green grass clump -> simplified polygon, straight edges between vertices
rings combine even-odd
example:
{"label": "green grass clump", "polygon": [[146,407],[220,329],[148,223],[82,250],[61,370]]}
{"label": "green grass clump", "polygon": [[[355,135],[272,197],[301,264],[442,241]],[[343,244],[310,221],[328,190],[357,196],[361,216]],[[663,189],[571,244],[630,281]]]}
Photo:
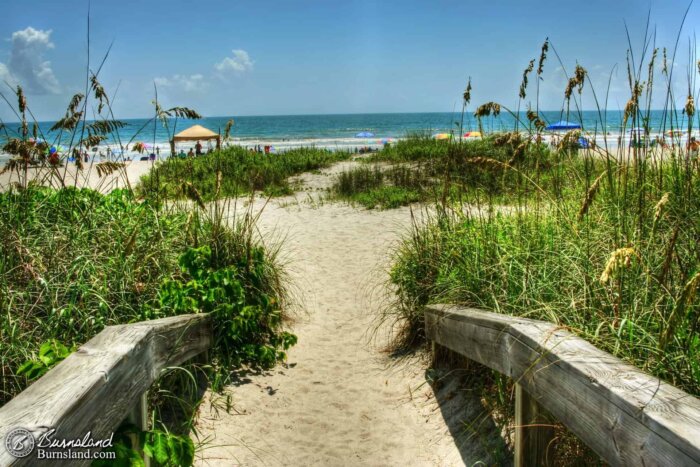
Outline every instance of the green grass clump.
{"label": "green grass clump", "polygon": [[700,179],[696,162],[688,166],[681,158],[655,167],[643,162],[633,166],[615,165],[594,180],[585,181],[585,176],[562,198],[501,213],[491,205],[480,214],[450,215],[443,209],[426,224],[417,226],[398,252],[391,277],[397,287],[399,312],[407,324],[406,343],[420,337],[422,330],[422,307],[430,302],[457,303],[508,314],[555,322],[571,329],[603,349],[695,395],[700,394],[700,303],[695,296],[700,282]]}
{"label": "green grass clump", "polygon": [[375,165],[374,167],[361,166],[343,172],[338,175],[332,190],[333,195],[337,198],[361,205],[369,209],[390,209],[426,200],[432,195],[433,182],[426,177],[424,171],[400,165],[394,166],[384,170],[379,166]]}
{"label": "green grass clump", "polygon": [[424,196],[417,191],[395,186],[385,186],[360,193],[353,197],[354,201],[368,209],[391,209],[422,201]]}
{"label": "green grass clump", "polygon": [[[582,165],[582,161],[576,158],[576,152],[570,151],[562,153],[552,152],[545,145],[532,143],[518,133],[505,133],[490,136],[483,139],[466,141],[439,141],[423,136],[415,136],[385,147],[382,151],[361,161],[375,164],[374,168],[364,166],[340,173],[332,190],[336,197],[368,207],[392,208],[412,203],[438,200],[447,201],[460,201],[477,195],[508,204],[515,199],[525,200],[537,198],[540,184],[547,187],[553,186],[559,179],[555,175],[566,170],[571,164]],[[560,191],[568,188],[569,184],[560,184],[556,188]],[[389,168],[381,169],[377,163],[389,164]],[[587,165],[602,165],[598,162]]]}
{"label": "green grass clump", "polygon": [[293,193],[287,178],[302,173],[320,169],[349,158],[351,153],[313,148],[298,148],[275,154],[257,154],[236,145],[210,154],[191,159],[169,159],[158,165],[147,175],[142,178],[138,190],[146,196],[157,196],[173,199],[185,197],[182,183],[189,183],[199,194],[204,201],[209,201],[218,197],[233,197],[255,191],[260,191],[267,195],[274,196],[286,195]]}
{"label": "green grass clump", "polygon": [[[25,190],[0,193],[0,234],[4,240],[0,245],[0,353],[2,372],[0,406],[25,388],[33,378],[45,371],[36,355],[42,346],[42,357],[52,348],[56,354],[64,358],[63,345],[70,350],[85,342],[109,325],[128,323],[183,313],[214,312],[221,332],[212,351],[212,364],[220,369],[220,384],[225,383],[230,370],[241,364],[267,367],[284,356],[282,351],[293,343],[293,336],[280,332],[286,296],[273,250],[264,250],[252,237],[253,228],[249,217],[229,227],[194,210],[189,213],[163,211],[137,201],[131,191],[117,190],[105,195],[86,189],[30,188]],[[17,371],[26,362],[31,362],[26,374]],[[232,327],[231,320],[238,322],[238,328]],[[51,348],[41,344],[52,342]]]}

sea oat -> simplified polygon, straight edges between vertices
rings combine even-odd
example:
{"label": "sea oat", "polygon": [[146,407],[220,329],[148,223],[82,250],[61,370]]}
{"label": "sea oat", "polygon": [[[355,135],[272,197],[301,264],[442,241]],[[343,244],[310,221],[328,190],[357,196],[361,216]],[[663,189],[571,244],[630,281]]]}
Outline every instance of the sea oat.
{"label": "sea oat", "polygon": [[561,139],[556,148],[561,151],[574,147],[578,147],[579,141],[581,137],[581,130],[575,129],[577,130],[571,130],[566,133]]}
{"label": "sea oat", "polygon": [[[116,171],[125,167],[125,163],[120,163],[109,161],[101,162],[95,165],[96,170],[99,177],[103,177],[111,174]],[[76,161],[80,159],[77,157]]]}
{"label": "sea oat", "polygon": [[641,95],[643,87],[643,84],[637,82],[632,89],[632,94],[630,99],[627,103],[625,107],[623,118],[623,126],[626,125],[630,117],[636,115],[639,107],[639,98]]}
{"label": "sea oat", "polygon": [[632,256],[636,255],[634,248],[628,247],[624,247],[616,250],[612,253],[607,262],[603,272],[600,277],[600,282],[604,284],[608,283],[614,273],[620,268],[629,266],[630,262]]}
{"label": "sea oat", "polygon": [[181,191],[185,196],[191,200],[195,201],[200,208],[204,210],[205,206],[204,202],[199,192],[194,185],[190,182],[184,182],[181,186]]}
{"label": "sea oat", "polygon": [[689,92],[686,102],[684,109],[684,110],[686,114],[689,118],[693,117],[695,110],[694,99],[693,95]]}
{"label": "sea oat", "polygon": [[577,217],[579,221],[585,216],[589,209],[592,203],[599,188],[601,182],[604,176],[607,172],[607,170],[601,173],[594,181],[593,183],[587,191],[584,201],[581,207]]}
{"label": "sea oat", "polygon": [[534,67],[535,59],[532,59],[529,63],[528,67],[524,70],[521,84],[520,86],[519,95],[521,99],[526,99],[526,90],[528,83],[528,74],[531,73]]}
{"label": "sea oat", "polygon": [[529,144],[529,141],[525,140],[527,141],[523,141],[515,147],[513,151],[513,155],[507,163],[508,166],[513,166],[517,161],[521,160],[524,155]]}
{"label": "sea oat", "polygon": [[463,99],[464,105],[466,105],[470,103],[471,97],[471,92],[472,88],[471,81],[471,76],[470,78],[469,76],[467,85],[463,94]]}
{"label": "sea oat", "polygon": [[106,92],[103,87],[99,82],[96,75],[93,74],[90,79],[91,87],[94,92],[94,97],[99,101],[98,108],[98,113],[101,113],[104,106],[109,104],[109,99]]}
{"label": "sea oat", "polygon": [[487,102],[477,108],[474,114],[477,118],[490,115],[497,116],[500,114],[501,107],[500,104],[493,102]]}
{"label": "sea oat", "polygon": [[230,119],[227,123],[225,127],[224,136],[223,140],[228,140],[230,136],[230,132],[234,124],[234,120],[232,119]]}
{"label": "sea oat", "polygon": [[580,96],[582,92],[585,81],[585,78],[587,73],[585,69],[579,65],[576,65],[575,71],[573,77],[569,79],[567,86],[565,90],[565,98],[568,102],[570,99],[574,89],[576,88]]}
{"label": "sea oat", "polygon": [[535,127],[538,131],[543,131],[546,126],[545,122],[541,119],[539,117],[537,113],[531,110],[528,110],[526,114],[526,115],[528,119]]}
{"label": "sea oat", "polygon": [[663,213],[665,207],[669,201],[670,192],[666,192],[660,199],[655,206],[654,211],[654,218],[653,222],[655,225],[661,217]]}
{"label": "sea oat", "polygon": [[543,66],[545,61],[547,57],[547,53],[549,49],[549,42],[548,38],[546,38],[542,46],[541,50],[541,54],[539,58],[537,73],[538,76],[542,74],[543,70]]}

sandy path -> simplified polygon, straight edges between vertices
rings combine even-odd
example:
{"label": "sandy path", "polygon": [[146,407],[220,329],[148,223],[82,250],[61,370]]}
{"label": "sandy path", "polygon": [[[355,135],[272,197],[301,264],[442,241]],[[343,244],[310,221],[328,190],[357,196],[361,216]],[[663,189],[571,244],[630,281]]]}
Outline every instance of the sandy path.
{"label": "sandy path", "polygon": [[[293,326],[300,342],[289,352],[289,367],[278,367],[264,374],[252,375],[241,384],[230,388],[235,410],[230,414],[212,409],[210,403],[203,404],[198,428],[201,435],[210,438],[198,465],[462,465],[463,461],[425,377],[426,362],[417,357],[398,366],[378,348],[387,341],[372,342],[368,335],[386,276],[389,249],[410,224],[409,208],[386,211],[368,211],[337,203],[319,203],[317,193],[332,179],[325,173],[302,176],[308,191],[274,202],[266,208],[260,220],[260,229],[265,234],[286,235],[282,251],[288,263],[292,281],[302,296],[304,313]],[[332,173],[353,163],[344,163],[333,167]]]}

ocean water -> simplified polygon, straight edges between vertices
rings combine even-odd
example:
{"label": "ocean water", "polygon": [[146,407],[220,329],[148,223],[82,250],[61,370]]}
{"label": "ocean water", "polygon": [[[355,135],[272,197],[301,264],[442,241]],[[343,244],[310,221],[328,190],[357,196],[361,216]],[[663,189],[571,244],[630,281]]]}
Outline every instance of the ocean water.
{"label": "ocean water", "polygon": [[[176,133],[194,124],[199,124],[216,132],[223,131],[228,120],[233,118],[235,122],[231,133],[232,143],[248,147],[259,145],[270,145],[277,151],[300,146],[313,146],[334,149],[352,149],[365,146],[380,147],[386,138],[399,139],[414,133],[430,134],[453,131],[458,136],[461,114],[446,113],[409,113],[363,114],[207,117],[196,121],[181,120],[170,122]],[[158,151],[163,158],[168,152],[168,135],[160,122],[150,123],[148,119],[127,119],[126,127],[119,130],[118,135],[103,143],[94,154],[105,156],[110,152],[119,153],[120,148],[126,148],[125,157],[139,157],[131,149],[130,141],[145,143],[152,152]],[[565,120],[582,124],[585,131],[602,146],[606,137],[608,146],[614,146],[622,139],[630,140],[631,132],[621,130],[622,116],[621,111],[609,111],[602,115],[595,111],[586,111],[566,116],[560,112],[544,112],[539,115],[548,123]],[[648,121],[652,136],[661,135],[670,128],[684,128],[688,125],[680,111],[672,125],[668,113],[653,110]],[[498,117],[482,118],[483,127],[486,132],[509,131],[516,129],[516,120],[511,114],[503,113]],[[39,122],[39,133],[48,141],[56,146],[69,147],[70,141],[65,137],[59,141],[59,134],[48,132],[54,122]],[[478,130],[478,123],[469,111],[464,117],[464,132]],[[19,124],[5,123],[11,134],[18,131]],[[371,132],[376,136],[369,138],[355,137],[359,132]],[[178,144],[178,149],[189,150],[195,142]],[[0,159],[7,159],[8,155],[0,153]],[[527,123],[525,116],[521,114],[520,121]],[[0,144],[6,136],[0,135]]]}

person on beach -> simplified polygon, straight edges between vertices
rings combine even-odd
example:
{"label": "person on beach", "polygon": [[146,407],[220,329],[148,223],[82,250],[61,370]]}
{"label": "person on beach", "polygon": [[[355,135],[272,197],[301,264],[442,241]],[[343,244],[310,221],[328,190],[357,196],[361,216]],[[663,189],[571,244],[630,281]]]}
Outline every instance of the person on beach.
{"label": "person on beach", "polygon": [[190,158],[194,158],[195,156],[195,152],[194,154],[193,148],[190,148],[188,154],[187,152],[187,157]]}
{"label": "person on beach", "polygon": [[199,156],[203,154],[202,150],[202,146],[200,142],[198,141],[197,140],[195,147],[196,151],[196,155]]}
{"label": "person on beach", "polygon": [[178,158],[183,159],[185,159],[187,156],[183,149],[180,149],[180,152],[178,154]]}

